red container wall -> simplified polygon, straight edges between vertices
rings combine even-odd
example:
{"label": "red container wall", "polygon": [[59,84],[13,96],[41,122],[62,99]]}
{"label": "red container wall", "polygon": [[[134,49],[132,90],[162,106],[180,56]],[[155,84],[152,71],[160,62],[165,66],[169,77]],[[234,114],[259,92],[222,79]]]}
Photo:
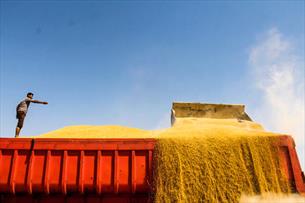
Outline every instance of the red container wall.
{"label": "red container wall", "polygon": [[26,193],[30,194],[35,193],[60,193],[64,194],[71,193],[94,193],[98,194],[111,193],[117,194],[122,193],[134,194],[137,193],[148,193],[150,190],[149,186],[151,181],[152,165],[152,151],[154,147],[155,140],[151,139],[51,139],[0,139],[0,193]]}
{"label": "red container wall", "polygon": [[[142,203],[149,201],[149,192],[151,191],[152,173],[152,161],[153,151],[155,143],[155,139],[30,139],[0,138],[0,202],[15,203],[38,203],[97,202],[123,203],[127,202]],[[280,149],[279,154],[281,165],[287,176],[294,191],[301,193],[305,193],[305,186],[300,165],[295,148],[294,140],[289,136],[280,136],[276,145]]]}
{"label": "red container wall", "polygon": [[150,202],[147,194],[133,194],[135,195],[127,194],[121,194],[113,195],[115,194],[89,195],[50,195],[46,196],[44,195],[40,196],[34,195],[22,195],[18,194],[20,195],[4,195],[0,196],[0,202],[3,203],[148,203]]}
{"label": "red container wall", "polygon": [[279,148],[279,155],[281,163],[281,166],[287,177],[290,183],[292,190],[292,191],[297,192],[303,194],[305,194],[305,180],[304,175],[302,172],[300,164],[295,147],[294,139],[290,136],[281,136],[279,137],[279,141],[277,144]]}

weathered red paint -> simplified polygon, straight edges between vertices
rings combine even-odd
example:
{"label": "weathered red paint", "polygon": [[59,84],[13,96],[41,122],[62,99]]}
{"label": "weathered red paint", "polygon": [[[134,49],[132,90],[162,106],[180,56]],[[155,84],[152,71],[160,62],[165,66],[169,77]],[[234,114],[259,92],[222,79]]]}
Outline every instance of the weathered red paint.
{"label": "weathered red paint", "polygon": [[[24,203],[31,202],[39,202],[43,203],[54,202],[58,203],[63,202],[110,202],[114,203],[119,202],[135,202],[140,203],[149,201],[149,194],[151,190],[153,149],[156,141],[153,139],[54,139],[0,138],[0,202],[20,202]],[[305,193],[305,186],[299,161],[297,156],[293,139],[289,136],[280,136],[276,145],[279,147],[279,156],[281,161],[281,165],[295,191],[301,193]]]}
{"label": "weathered red paint", "polygon": [[[68,194],[96,194],[98,199],[108,194],[107,198],[102,198],[103,202],[107,199],[114,199],[110,202],[121,202],[121,199],[138,199],[138,195],[142,202],[143,198],[148,200],[148,194],[150,190],[152,165],[152,152],[155,143],[155,139],[28,139],[0,138],[0,194],[12,194],[15,199],[21,198],[20,194],[27,194],[31,196],[21,196],[29,202],[34,198],[35,194],[61,194],[64,196]],[[47,201],[46,198],[39,198],[43,202]],[[8,195],[4,196],[7,202]],[[60,199],[63,197],[56,197]]]}
{"label": "weathered red paint", "polygon": [[295,143],[292,137],[287,135],[285,136],[280,136],[277,144],[279,148],[279,153],[281,164],[281,166],[285,172],[290,184],[295,191],[302,194],[305,194],[305,182],[303,174],[301,168],[300,164],[295,147]]}
{"label": "weathered red paint", "polygon": [[144,193],[145,194],[134,194],[136,195],[128,194],[113,194],[91,195],[93,194],[85,195],[76,194],[68,195],[57,194],[49,195],[24,195],[20,194],[16,195],[8,194],[4,194],[0,196],[0,202],[3,203],[148,203],[149,199],[148,194]]}

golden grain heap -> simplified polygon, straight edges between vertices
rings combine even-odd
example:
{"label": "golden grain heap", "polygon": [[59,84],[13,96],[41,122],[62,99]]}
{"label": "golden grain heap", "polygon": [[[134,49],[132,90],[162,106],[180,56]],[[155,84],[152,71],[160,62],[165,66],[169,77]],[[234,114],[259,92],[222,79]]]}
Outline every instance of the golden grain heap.
{"label": "golden grain heap", "polygon": [[154,177],[153,192],[152,196],[155,202],[161,203],[172,202],[220,202],[227,203],[238,202],[242,194],[251,195],[268,192],[279,193],[287,193],[290,189],[286,178],[280,169],[277,151],[273,144],[279,135],[264,131],[262,127],[258,124],[250,121],[231,118],[222,119],[216,118],[205,118],[189,117],[187,118],[177,118],[173,126],[169,129],[149,131],[117,126],[80,126],[68,127],[37,136],[41,138],[110,138],[157,138],[154,154]]}
{"label": "golden grain heap", "polygon": [[159,134],[159,140],[155,148],[154,176],[155,180],[154,184],[155,190],[154,198],[155,202],[220,202],[225,203],[238,202],[243,193],[250,195],[267,192],[282,193],[290,192],[287,180],[280,169],[276,149],[272,143],[276,141],[277,135],[265,132],[259,125],[249,121],[239,121],[236,119],[206,119],[190,118],[185,119],[177,120],[173,128],[167,130]]}

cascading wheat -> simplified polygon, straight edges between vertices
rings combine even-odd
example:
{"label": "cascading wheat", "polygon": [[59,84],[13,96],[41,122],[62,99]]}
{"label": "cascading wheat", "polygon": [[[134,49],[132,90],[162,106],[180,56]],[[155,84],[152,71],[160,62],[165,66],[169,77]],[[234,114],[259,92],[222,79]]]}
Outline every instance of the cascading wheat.
{"label": "cascading wheat", "polygon": [[210,119],[189,119],[178,122],[173,128],[160,134],[155,148],[154,167],[154,201],[162,203],[171,202],[201,202],[230,203],[239,202],[242,192],[250,195],[269,192],[280,193],[285,193],[289,192],[289,188],[287,180],[280,169],[279,161],[277,155],[277,149],[273,146],[277,139],[277,135],[265,132],[256,124],[244,121],[225,120],[221,126],[221,119],[214,122]]}

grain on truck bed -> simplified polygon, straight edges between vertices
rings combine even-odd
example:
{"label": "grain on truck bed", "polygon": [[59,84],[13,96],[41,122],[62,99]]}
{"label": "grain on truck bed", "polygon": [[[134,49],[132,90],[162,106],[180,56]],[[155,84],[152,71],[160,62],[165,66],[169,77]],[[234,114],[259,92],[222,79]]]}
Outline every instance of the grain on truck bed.
{"label": "grain on truck bed", "polygon": [[87,139],[94,138],[156,138],[157,141],[154,153],[154,170],[153,197],[155,202],[238,202],[242,194],[247,194],[251,195],[265,192],[284,193],[289,192],[289,187],[287,179],[280,170],[279,161],[277,154],[277,149],[272,146],[279,134],[267,132],[259,124],[249,121],[234,119],[187,118],[177,118],[173,127],[161,130],[144,130],[119,126],[75,126],[67,127],[34,137],[37,138],[83,138]]}

